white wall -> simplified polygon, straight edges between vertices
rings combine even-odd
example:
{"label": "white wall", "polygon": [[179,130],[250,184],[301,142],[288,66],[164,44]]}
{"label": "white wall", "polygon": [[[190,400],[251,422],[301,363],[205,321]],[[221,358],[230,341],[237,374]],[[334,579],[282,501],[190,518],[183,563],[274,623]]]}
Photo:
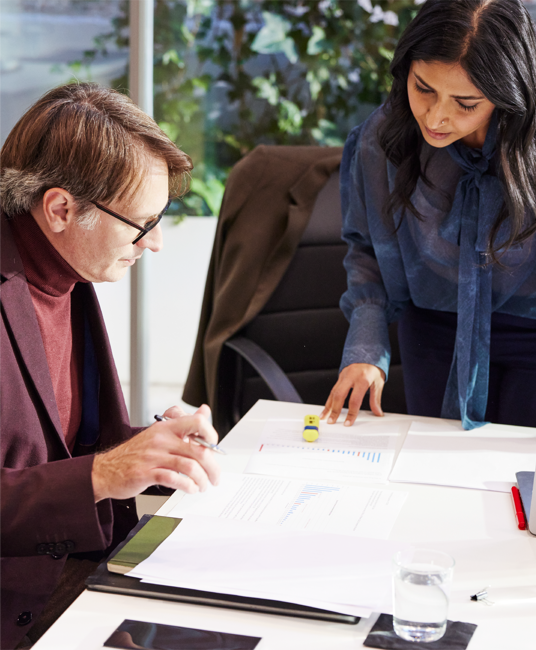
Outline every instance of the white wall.
{"label": "white wall", "polygon": [[[149,286],[150,322],[149,338],[150,342],[150,384],[170,389],[175,395],[186,379],[195,342],[205,283],[217,221],[216,217],[203,217],[187,218],[177,226],[169,216],[162,220],[164,247],[158,255],[147,251],[143,254],[150,256]],[[129,322],[130,296],[130,274],[117,283],[102,283],[95,286],[103,312],[120,378],[125,385],[129,382],[130,329]],[[177,399],[167,404],[175,403]]]}

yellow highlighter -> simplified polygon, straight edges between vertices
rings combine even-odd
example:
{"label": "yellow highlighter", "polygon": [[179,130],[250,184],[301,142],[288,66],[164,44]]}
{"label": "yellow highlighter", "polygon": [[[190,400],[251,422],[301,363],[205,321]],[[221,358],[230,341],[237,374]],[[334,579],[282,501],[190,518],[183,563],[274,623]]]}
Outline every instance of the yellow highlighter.
{"label": "yellow highlighter", "polygon": [[319,436],[319,425],[320,421],[318,416],[314,415],[306,415],[304,419],[304,423],[303,438],[309,442],[313,442],[317,440]]}

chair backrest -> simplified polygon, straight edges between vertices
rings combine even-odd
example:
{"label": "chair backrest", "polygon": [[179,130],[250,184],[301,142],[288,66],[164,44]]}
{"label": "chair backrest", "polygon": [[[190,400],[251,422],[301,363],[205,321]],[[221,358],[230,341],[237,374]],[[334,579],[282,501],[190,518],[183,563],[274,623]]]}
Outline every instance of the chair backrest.
{"label": "chair backrest", "polygon": [[[238,335],[253,341],[274,359],[290,380],[305,403],[323,404],[337,380],[348,324],[339,306],[339,301],[347,286],[346,273],[342,263],[348,247],[341,237],[341,210],[339,190],[339,174],[337,170],[318,194],[310,219],[289,267],[275,291],[262,310]],[[234,395],[227,395],[227,400],[220,400],[220,405],[232,398],[234,412],[231,425],[259,399],[274,399],[265,383],[249,365],[236,355]],[[393,356],[390,377],[384,390],[383,406],[386,411],[405,413],[406,409],[395,324],[390,331]],[[222,362],[221,371],[228,371],[229,366]],[[363,408],[369,408],[366,400]]]}
{"label": "chair backrest", "polygon": [[[346,245],[341,239],[341,215],[337,172],[330,179],[318,195],[310,220],[290,265],[276,290],[262,311],[240,334],[254,341],[276,361],[294,385],[305,403],[323,403],[336,380],[348,324],[338,305],[340,297],[346,288],[346,274],[342,263],[346,252]],[[270,399],[271,395],[261,379],[245,365],[240,410],[244,412],[260,398]]]}

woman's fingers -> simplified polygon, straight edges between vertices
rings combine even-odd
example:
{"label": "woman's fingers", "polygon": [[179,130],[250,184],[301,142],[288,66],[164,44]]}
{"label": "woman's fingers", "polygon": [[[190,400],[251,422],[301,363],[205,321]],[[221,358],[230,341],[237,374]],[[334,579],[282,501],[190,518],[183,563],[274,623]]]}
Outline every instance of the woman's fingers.
{"label": "woman's fingers", "polygon": [[347,397],[351,391],[348,408],[348,413],[344,423],[347,427],[352,425],[358,416],[365,394],[370,387],[370,404],[372,412],[379,416],[384,415],[381,406],[381,396],[385,380],[385,376],[382,370],[371,364],[350,364],[342,370],[337,381],[330,394],[320,417],[321,419],[328,418],[328,424],[336,423]]}
{"label": "woman's fingers", "polygon": [[382,417],[384,413],[381,407],[381,399],[383,388],[385,384],[383,377],[380,377],[372,383],[370,389],[370,394],[369,398],[370,408],[373,413],[377,416]]}
{"label": "woman's fingers", "polygon": [[333,399],[332,396],[332,392],[330,392],[330,394],[322,411],[319,417],[321,419],[323,419],[331,412]]}
{"label": "woman's fingers", "polygon": [[344,378],[340,378],[331,393],[332,400],[331,407],[328,417],[328,423],[332,424],[336,422],[339,416],[351,386]]}
{"label": "woman's fingers", "polygon": [[349,400],[347,417],[344,422],[345,427],[353,425],[358,415],[365,395],[368,388],[368,383],[364,381],[360,381],[358,385],[354,385],[352,389],[352,393]]}

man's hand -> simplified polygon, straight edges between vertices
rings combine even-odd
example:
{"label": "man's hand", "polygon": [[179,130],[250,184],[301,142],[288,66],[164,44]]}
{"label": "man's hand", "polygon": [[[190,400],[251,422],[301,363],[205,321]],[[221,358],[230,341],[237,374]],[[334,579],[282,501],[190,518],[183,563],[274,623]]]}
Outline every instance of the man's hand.
{"label": "man's hand", "polygon": [[138,434],[130,440],[104,453],[96,455],[93,463],[92,478],[95,502],[107,498],[126,499],[137,495],[148,487],[156,484],[190,493],[206,490],[209,482],[216,485],[219,479],[220,469],[216,462],[216,454],[209,449],[188,440],[188,435],[196,435],[215,445],[218,441],[218,435],[206,417],[210,412],[207,406],[202,406],[194,415],[187,415],[177,407],[170,408],[164,414],[169,420],[158,422]]}
{"label": "man's hand", "polygon": [[329,416],[328,423],[336,423],[349,391],[353,390],[349,401],[348,413],[344,425],[349,426],[354,423],[361,407],[364,396],[370,387],[369,401],[372,412],[378,416],[384,416],[381,407],[381,396],[385,380],[385,373],[376,366],[364,363],[356,363],[345,367],[341,372],[338,380],[331,392],[319,419]]}

